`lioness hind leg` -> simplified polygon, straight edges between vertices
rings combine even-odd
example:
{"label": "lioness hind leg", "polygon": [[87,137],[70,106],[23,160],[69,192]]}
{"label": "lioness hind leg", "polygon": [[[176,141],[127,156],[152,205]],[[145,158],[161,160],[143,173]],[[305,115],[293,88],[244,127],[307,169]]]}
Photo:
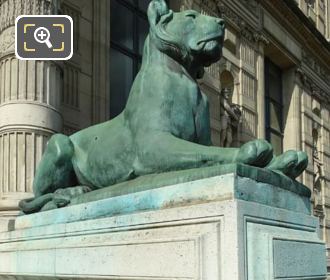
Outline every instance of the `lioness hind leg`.
{"label": "lioness hind leg", "polygon": [[77,181],[73,167],[72,162],[72,158],[74,151],[74,147],[69,137],[61,134],[57,134],[52,136],[47,145],[47,147],[39,165],[36,171],[35,177],[33,185],[33,189],[35,197],[38,197],[48,193],[52,193],[60,188],[64,188],[76,185]]}

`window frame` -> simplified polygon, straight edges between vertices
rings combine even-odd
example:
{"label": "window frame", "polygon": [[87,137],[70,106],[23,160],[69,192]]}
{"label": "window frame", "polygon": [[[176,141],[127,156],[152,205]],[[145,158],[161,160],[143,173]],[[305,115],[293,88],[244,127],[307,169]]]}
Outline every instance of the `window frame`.
{"label": "window frame", "polygon": [[[283,85],[282,78],[283,74],[282,69],[272,62],[269,58],[265,57],[265,114],[265,120],[266,140],[271,142],[271,135],[273,134],[277,136],[281,139],[281,152],[283,152],[284,129],[283,116],[284,107],[283,100]],[[280,84],[280,102],[271,97],[270,90],[270,69],[271,67],[276,71],[279,78]],[[279,119],[280,131],[272,127],[271,122],[271,103],[279,112]]]}
{"label": "window frame", "polygon": [[[132,49],[122,45],[117,42],[115,42],[111,36],[111,31],[110,34],[110,51],[112,49],[128,57],[132,60],[133,65],[132,72],[133,82],[139,70],[142,63],[143,49],[140,55],[139,29],[140,25],[139,24],[139,20],[144,19],[148,22],[147,11],[142,10],[139,6],[139,0],[132,0],[133,2],[132,4],[127,0],[110,0],[115,1],[120,5],[128,9],[133,15],[133,23],[132,21],[133,26],[132,30],[133,30],[132,38],[133,42],[133,46]],[[116,117],[110,107],[110,118]],[[111,91],[108,97],[111,103]],[[169,4],[169,0],[166,0],[166,3]],[[110,84],[111,82],[111,75],[110,78]],[[110,7],[111,10],[111,4]],[[110,28],[111,30],[111,25]],[[110,64],[111,66],[111,61]]]}
{"label": "window frame", "polygon": [[[144,19],[148,21],[147,14],[140,10],[137,4],[137,0],[133,0],[135,3],[135,5],[131,4],[124,0],[113,0],[111,1],[116,1],[121,5],[128,9],[129,10],[133,13],[133,46],[132,50],[126,47],[119,44],[112,39],[110,34],[110,48],[112,48],[118,51],[131,58],[132,58],[133,62],[133,70],[132,68],[133,74],[132,72],[133,77],[135,77],[139,69],[139,65],[142,61],[142,56],[139,52],[139,34],[138,23],[139,17]],[[110,8],[111,10],[111,6],[110,4]]]}

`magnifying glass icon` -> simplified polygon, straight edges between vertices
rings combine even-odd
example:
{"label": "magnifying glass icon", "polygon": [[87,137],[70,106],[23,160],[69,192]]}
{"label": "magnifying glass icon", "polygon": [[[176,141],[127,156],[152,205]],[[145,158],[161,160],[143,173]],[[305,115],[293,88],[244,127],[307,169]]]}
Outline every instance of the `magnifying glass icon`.
{"label": "magnifying glass icon", "polygon": [[48,29],[44,27],[40,27],[36,29],[34,33],[34,39],[39,43],[44,43],[48,46],[47,47],[51,49],[53,46],[50,41],[49,39],[50,37],[50,33]]}

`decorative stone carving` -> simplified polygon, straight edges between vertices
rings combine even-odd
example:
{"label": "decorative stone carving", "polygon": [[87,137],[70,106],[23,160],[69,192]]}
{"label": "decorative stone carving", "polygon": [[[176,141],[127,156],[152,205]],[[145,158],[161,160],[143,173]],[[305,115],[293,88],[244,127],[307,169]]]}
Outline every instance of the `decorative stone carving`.
{"label": "decorative stone carving", "polygon": [[330,72],[324,67],[320,65],[312,54],[307,51],[303,49],[302,56],[303,63],[305,63],[309,67],[315,71],[319,76],[323,78],[326,83],[330,86]]}
{"label": "decorative stone carving", "polygon": [[0,0],[0,33],[5,29],[11,26],[14,26],[16,17],[20,15],[31,15],[29,14],[35,15],[44,14],[46,15],[51,14],[53,7],[53,0],[28,0],[30,1],[24,0]]}
{"label": "decorative stone carving", "polygon": [[255,41],[255,37],[256,31],[252,28],[244,21],[243,20],[239,22],[240,32],[241,36],[248,40],[248,41],[253,42]]}
{"label": "decorative stone carving", "polygon": [[257,11],[258,5],[256,0],[242,0],[242,3],[251,11],[255,14],[257,13]]}
{"label": "decorative stone carving", "polygon": [[308,89],[311,95],[312,96],[316,98],[322,102],[326,104],[330,104],[330,97],[328,93],[320,88],[313,79],[308,76],[301,68],[299,68],[296,70],[296,74],[302,85]]}
{"label": "decorative stone carving", "polygon": [[323,169],[324,165],[320,158],[319,147],[320,134],[319,136],[320,125],[314,121],[313,126],[312,134],[313,138],[313,163],[314,173],[313,188],[313,192],[314,210],[316,210],[317,208],[318,215],[323,211],[322,192],[322,183],[324,175],[323,173]]}
{"label": "decorative stone carving", "polygon": [[319,140],[320,136],[319,135],[320,125],[316,122],[314,122],[313,125],[313,129],[312,133],[313,139],[313,156],[314,166],[316,167],[314,170],[315,179],[314,182],[316,183],[321,179],[322,175],[323,177],[321,167],[323,164],[320,160],[319,145]]}
{"label": "decorative stone carving", "polygon": [[[214,15],[220,16],[217,13],[217,6],[214,0],[195,0],[194,2],[196,5],[196,6],[201,8],[202,9],[206,8],[205,9]],[[187,2],[192,2],[192,1],[187,0],[189,1]]]}
{"label": "decorative stone carving", "polygon": [[[195,3],[199,6],[204,7],[213,14],[222,17],[226,19],[236,26],[239,30],[242,37],[246,38],[249,41],[254,43],[260,40],[268,43],[268,41],[265,36],[265,35],[261,33],[253,28],[230,8],[226,5],[225,1],[221,0],[206,0],[208,1],[200,0],[195,0]],[[243,4],[250,10],[256,14],[258,5],[255,0],[243,0]]]}
{"label": "decorative stone carving", "polygon": [[268,45],[270,42],[266,35],[264,33],[260,32],[255,32],[254,35],[254,39],[256,42],[260,42],[266,45]]}
{"label": "decorative stone carving", "polygon": [[220,101],[222,109],[221,112],[222,112],[221,116],[220,145],[223,147],[231,147],[233,140],[234,130],[237,130],[240,122],[242,113],[238,105],[232,103],[233,89],[229,88],[224,88],[221,92],[221,97]]}
{"label": "decorative stone carving", "polygon": [[15,31],[14,27],[12,27],[5,30],[1,33],[0,34],[0,57],[1,59],[1,54],[5,53],[14,52],[15,46]]}
{"label": "decorative stone carving", "polygon": [[218,1],[220,0],[216,1],[217,9],[219,16],[220,16],[229,20],[237,26],[240,26],[240,23],[242,20],[239,16],[228,7],[227,7],[223,1]]}

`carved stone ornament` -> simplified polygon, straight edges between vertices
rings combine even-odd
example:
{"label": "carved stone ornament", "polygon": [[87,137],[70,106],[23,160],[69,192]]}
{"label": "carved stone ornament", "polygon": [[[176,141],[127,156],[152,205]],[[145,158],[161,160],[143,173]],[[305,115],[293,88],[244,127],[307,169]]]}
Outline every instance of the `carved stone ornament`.
{"label": "carved stone ornament", "polygon": [[249,10],[255,14],[257,13],[257,8],[258,6],[257,1],[253,0],[242,0],[242,2]]}
{"label": "carved stone ornament", "polygon": [[309,90],[312,96],[317,98],[318,99],[322,102],[329,104],[330,104],[330,97],[328,93],[320,88],[313,79],[308,76],[301,68],[299,68],[296,70],[296,74],[298,78],[301,82],[304,87],[308,90]]}
{"label": "carved stone ornament", "polygon": [[3,53],[14,52],[15,46],[15,31],[14,27],[12,27],[7,29],[2,33],[0,35],[0,54]]}
{"label": "carved stone ornament", "polygon": [[323,78],[326,83],[330,86],[330,72],[325,69],[326,68],[320,65],[312,54],[303,49],[302,56],[302,61],[312,69],[321,77]]}
{"label": "carved stone ornament", "polygon": [[234,131],[237,130],[238,126],[241,121],[242,113],[238,105],[233,103],[232,102],[233,88],[224,88],[221,92],[221,97],[220,101],[222,109],[221,119],[220,142],[221,147],[231,147],[233,140]]}
{"label": "carved stone ornament", "polygon": [[52,8],[52,0],[0,0],[0,33],[7,28],[15,25],[15,19],[20,15],[34,15],[51,14]]}

